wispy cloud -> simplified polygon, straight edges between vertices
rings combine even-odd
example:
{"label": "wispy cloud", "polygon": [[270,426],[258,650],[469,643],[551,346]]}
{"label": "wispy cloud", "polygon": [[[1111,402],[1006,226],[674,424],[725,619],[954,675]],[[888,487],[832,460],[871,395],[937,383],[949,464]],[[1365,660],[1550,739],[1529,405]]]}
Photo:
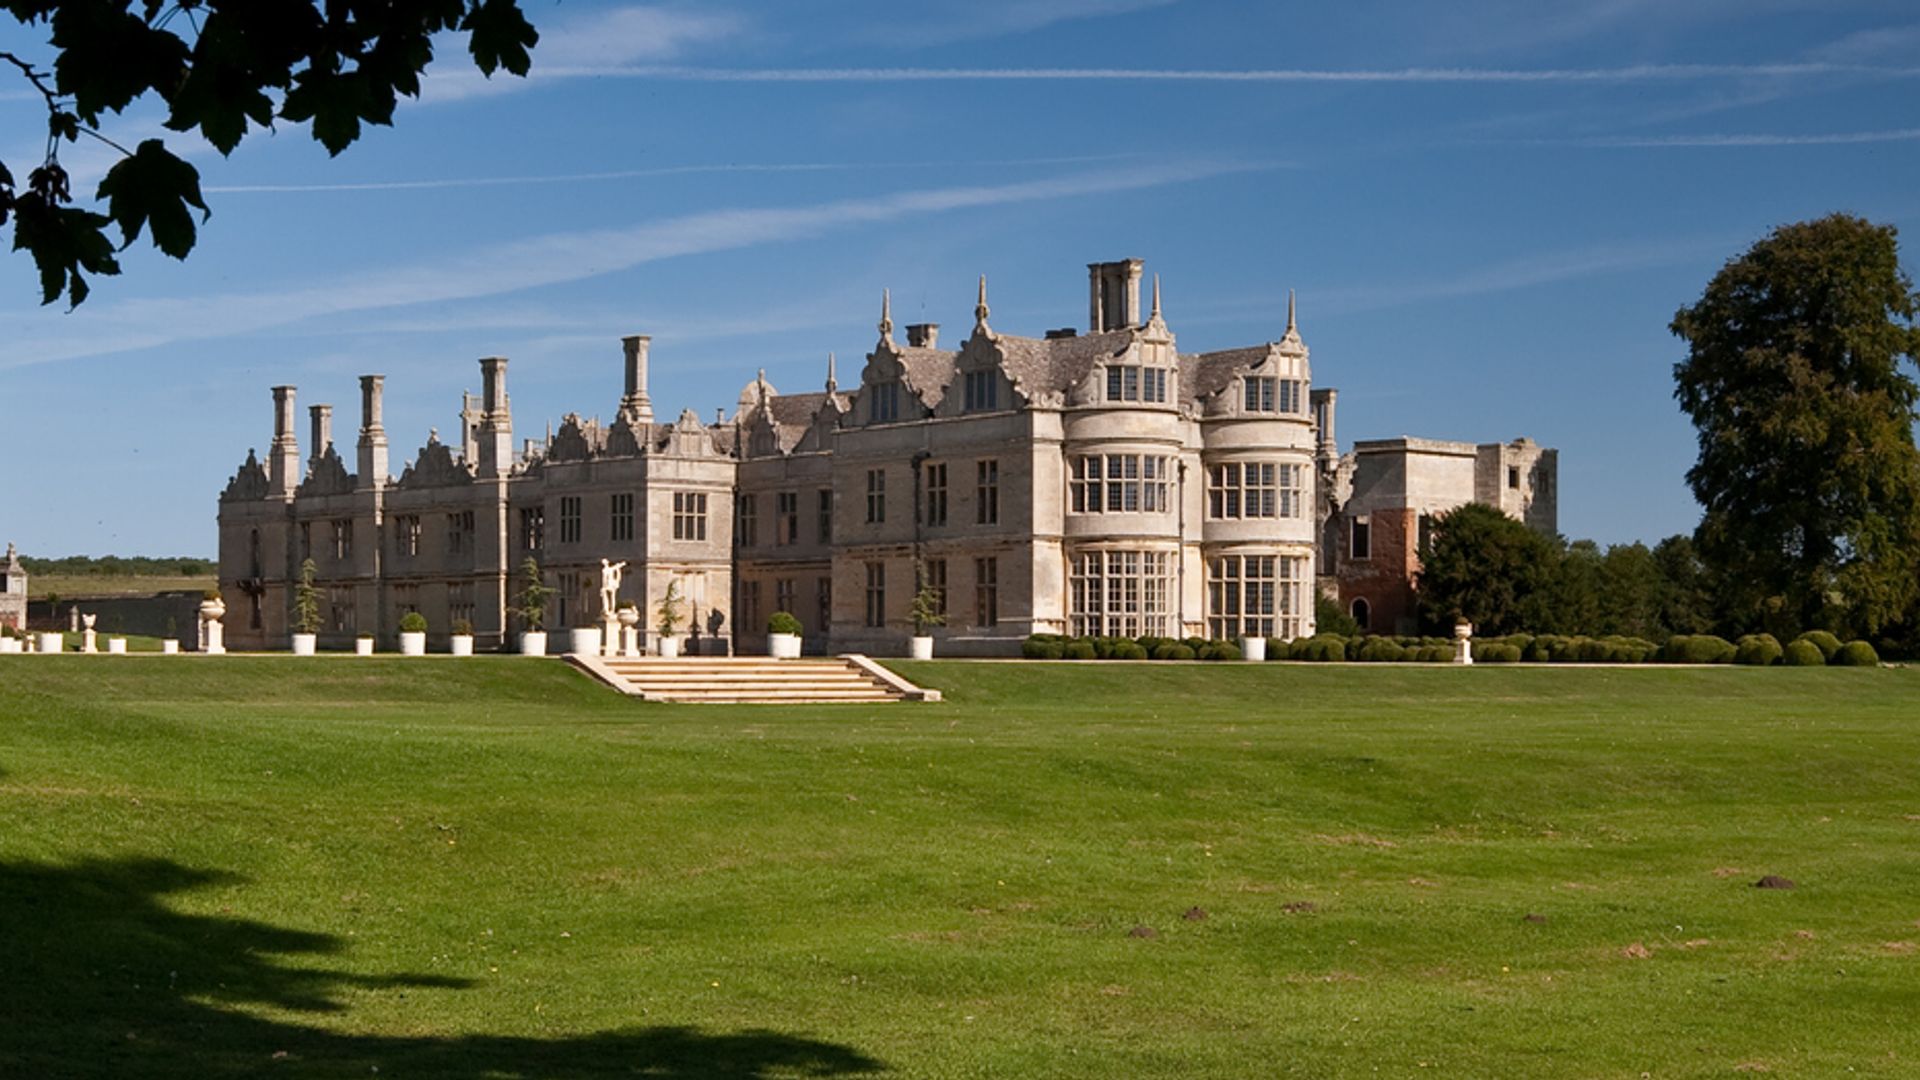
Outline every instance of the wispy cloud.
{"label": "wispy cloud", "polygon": [[597,277],[672,258],[811,238],[837,230],[947,212],[1167,186],[1263,167],[1212,161],[1080,173],[1012,184],[928,189],[787,208],[743,208],[698,213],[617,229],[550,234],[405,266],[338,277],[301,288],[192,297],[126,301],[100,311],[84,309],[56,326],[43,315],[0,318],[10,348],[0,367],[13,367],[259,331],[312,318],[492,296]]}
{"label": "wispy cloud", "polygon": [[908,41],[919,45],[940,44],[1034,32],[1059,23],[1120,16],[1170,5],[1178,0],[977,0],[961,6],[926,5],[939,11],[921,11],[906,19],[888,18],[871,26],[858,36],[861,40],[894,43]]}
{"label": "wispy cloud", "polygon": [[544,73],[547,78],[625,78],[691,82],[860,83],[988,81],[1116,81],[1256,83],[1373,83],[1406,84],[1461,83],[1619,83],[1678,82],[1760,77],[1779,78],[1856,75],[1896,79],[1920,78],[1920,66],[1843,64],[1828,62],[1792,62],[1772,64],[1657,64],[1588,68],[1411,67],[1391,69],[1324,69],[1302,68],[1236,69],[1088,68],[933,68],[921,67],[733,68],[670,66],[587,66],[547,68]]}
{"label": "wispy cloud", "polygon": [[322,184],[255,184],[204,187],[207,194],[396,191],[505,186],[582,183],[706,174],[796,173],[914,169],[953,170],[969,166],[1006,167],[1073,164],[1140,159],[1145,153],[1125,153],[966,161],[880,161],[824,163],[742,163],[692,164],[620,171],[493,177],[461,177],[398,181],[375,181]]}
{"label": "wispy cloud", "polygon": [[422,100],[431,104],[513,92],[570,69],[669,62],[682,57],[691,49],[740,36],[747,27],[745,20],[731,13],[642,6],[627,6],[598,11],[542,25],[530,75],[523,79],[500,74],[488,79],[474,70],[461,49],[448,48],[446,67],[432,70],[422,84]]}
{"label": "wispy cloud", "polygon": [[1711,133],[1658,136],[1612,136],[1553,141],[1553,145],[1569,145],[1602,148],[1725,148],[1853,145],[1913,141],[1920,140],[1920,127],[1874,131],[1816,133]]}

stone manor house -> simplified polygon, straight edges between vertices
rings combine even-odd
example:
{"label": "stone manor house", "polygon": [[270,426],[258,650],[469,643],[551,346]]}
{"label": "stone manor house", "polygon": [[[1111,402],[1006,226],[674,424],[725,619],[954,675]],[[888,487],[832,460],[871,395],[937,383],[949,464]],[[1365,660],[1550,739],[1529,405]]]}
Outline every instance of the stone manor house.
{"label": "stone manor house", "polygon": [[549,438],[515,445],[504,358],[481,359],[482,394],[463,399],[458,444],[431,438],[394,480],[382,415],[383,376],[364,375],[353,469],[334,446],[330,405],[311,405],[311,456],[302,463],[292,386],[274,388],[275,432],[264,464],[252,451],[219,499],[220,575],[231,647],[272,649],[285,643],[299,565],[311,557],[323,598],[322,644],[343,646],[363,630],[389,641],[403,615],[418,610],[441,641],[455,620],[470,622],[479,648],[502,647],[521,626],[514,608],[529,555],[557,592],[548,628],[598,624],[601,558],[629,563],[619,597],[640,607],[651,646],[657,606],[676,583],[695,652],[762,651],[767,616],[780,609],[799,617],[809,651],[900,653],[913,630],[908,611],[922,582],[936,594],[946,622],[933,631],[946,655],[1012,654],[1029,633],[1289,638],[1313,633],[1316,588],[1335,594],[1365,623],[1388,632],[1407,621],[1421,524],[1454,504],[1485,500],[1551,533],[1554,454],[1525,441],[1480,446],[1406,439],[1362,444],[1343,457],[1334,442],[1335,391],[1315,388],[1290,299],[1284,335],[1269,344],[1183,355],[1161,311],[1157,278],[1142,313],[1143,262],[1136,259],[1090,266],[1088,327],[1022,337],[993,329],[983,277],[969,334],[954,348],[942,347],[937,324],[895,327],[884,298],[876,342],[854,384],[842,388],[830,356],[822,390],[781,394],[761,374],[746,385],[731,416],[658,420],[647,391],[648,336],[624,338],[624,393],[610,425],[571,414]]}

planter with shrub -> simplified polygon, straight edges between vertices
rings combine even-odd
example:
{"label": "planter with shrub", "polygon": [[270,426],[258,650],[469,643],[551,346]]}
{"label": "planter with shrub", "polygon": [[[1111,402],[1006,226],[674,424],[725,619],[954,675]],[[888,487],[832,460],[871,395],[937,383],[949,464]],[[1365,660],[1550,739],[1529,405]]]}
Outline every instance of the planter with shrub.
{"label": "planter with shrub", "polygon": [[474,643],[473,630],[470,621],[463,618],[453,620],[450,641],[450,653],[455,656],[472,656]]}
{"label": "planter with shrub", "polygon": [[520,572],[524,583],[513,610],[524,620],[526,628],[520,636],[520,651],[521,655],[544,656],[547,649],[547,636],[544,626],[547,605],[556,590],[544,585],[543,572],[537,560],[530,556],[523,561]]}
{"label": "planter with shrub", "polygon": [[769,644],[769,654],[776,659],[796,659],[801,655],[803,626],[791,612],[776,611],[769,618],[767,627]]}
{"label": "planter with shrub", "polygon": [[311,558],[302,561],[298,583],[295,588],[291,649],[295,656],[315,656],[317,645],[317,633],[320,623],[319,591],[315,584],[316,566]]}
{"label": "planter with shrub", "polygon": [[428,625],[424,615],[418,612],[408,612],[401,620],[399,626],[399,640],[401,654],[405,656],[424,656],[426,651],[426,636]]}

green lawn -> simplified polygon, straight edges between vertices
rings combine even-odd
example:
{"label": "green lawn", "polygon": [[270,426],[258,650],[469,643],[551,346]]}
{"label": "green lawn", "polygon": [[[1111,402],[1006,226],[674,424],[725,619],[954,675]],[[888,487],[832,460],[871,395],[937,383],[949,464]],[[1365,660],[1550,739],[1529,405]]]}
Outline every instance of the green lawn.
{"label": "green lawn", "polygon": [[[948,694],[946,704],[803,708],[668,707],[631,703],[548,660],[0,657],[0,1076],[391,1078],[906,1076],[1569,1076],[1915,1076],[1920,1065],[1920,670],[1405,668],[1383,665],[901,664],[901,671]],[[1754,889],[1763,873],[1792,878],[1794,890]]]}

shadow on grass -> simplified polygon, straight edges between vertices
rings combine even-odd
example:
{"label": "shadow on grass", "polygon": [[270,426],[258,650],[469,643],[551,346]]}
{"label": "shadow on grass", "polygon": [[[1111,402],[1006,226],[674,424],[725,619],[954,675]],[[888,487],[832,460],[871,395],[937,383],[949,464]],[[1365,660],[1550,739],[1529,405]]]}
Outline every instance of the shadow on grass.
{"label": "shadow on grass", "polygon": [[236,1007],[312,1013],[340,1011],[335,992],[358,987],[460,988],[468,981],[429,976],[365,976],[288,965],[282,958],[338,954],[340,939],[237,918],[181,913],[161,903],[168,893],[237,879],[157,859],[119,859],[56,865],[0,861],[0,1076],[233,1077],[263,1075],[290,1078],[373,1076],[436,1080],[630,1077],[751,1079],[772,1074],[829,1077],[878,1072],[882,1064],[849,1047],[765,1031],[711,1034],[688,1028],[641,1028],[554,1039],[477,1035],[413,1037],[350,1035],[252,1015]]}

